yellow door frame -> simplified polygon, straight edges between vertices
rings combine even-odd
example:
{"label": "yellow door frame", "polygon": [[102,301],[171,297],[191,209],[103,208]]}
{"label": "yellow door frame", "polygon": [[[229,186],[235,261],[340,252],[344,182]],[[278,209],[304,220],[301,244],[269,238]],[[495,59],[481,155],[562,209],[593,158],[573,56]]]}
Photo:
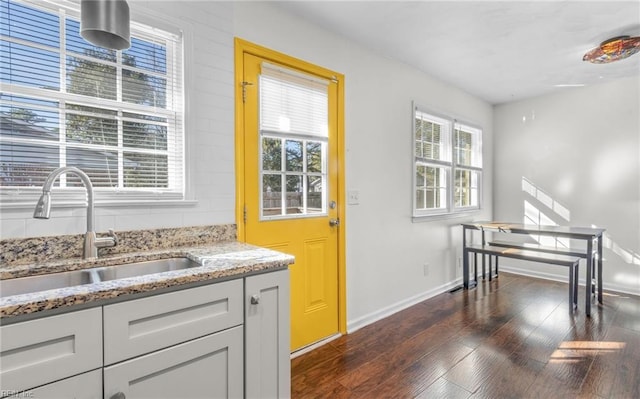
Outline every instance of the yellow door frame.
{"label": "yellow door frame", "polygon": [[337,131],[338,174],[338,213],[341,224],[338,233],[338,320],[339,332],[343,334],[347,333],[346,324],[346,297],[345,214],[344,163],[344,75],[270,49],[255,44],[239,38],[234,38],[235,60],[234,75],[235,97],[235,162],[236,184],[236,218],[238,241],[246,241],[246,233],[244,219],[244,209],[245,199],[244,184],[245,166],[244,148],[245,144],[244,139],[243,94],[243,55],[247,53],[288,66],[295,69],[300,69],[329,79],[336,80],[338,88]]}

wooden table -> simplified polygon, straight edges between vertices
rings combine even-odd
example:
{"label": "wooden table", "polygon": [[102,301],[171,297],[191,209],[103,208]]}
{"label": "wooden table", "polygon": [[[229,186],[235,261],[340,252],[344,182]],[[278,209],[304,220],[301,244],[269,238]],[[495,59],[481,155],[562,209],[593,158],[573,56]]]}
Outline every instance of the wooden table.
{"label": "wooden table", "polygon": [[486,244],[484,235],[486,231],[493,232],[519,234],[529,234],[554,237],[555,238],[566,238],[586,241],[586,295],[585,312],[589,317],[591,306],[591,298],[593,287],[593,276],[594,266],[596,266],[597,293],[598,303],[603,304],[602,291],[602,270],[603,234],[606,229],[596,228],[565,226],[534,225],[504,222],[484,221],[463,223],[463,289],[469,289],[469,261],[466,249],[467,245],[467,230],[479,230],[482,234],[482,244]]}

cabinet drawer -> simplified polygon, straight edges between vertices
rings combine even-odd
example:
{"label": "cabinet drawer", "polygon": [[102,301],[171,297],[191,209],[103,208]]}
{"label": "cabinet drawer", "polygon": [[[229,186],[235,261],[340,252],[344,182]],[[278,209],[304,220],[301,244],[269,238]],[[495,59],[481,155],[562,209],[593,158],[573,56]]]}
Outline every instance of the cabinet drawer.
{"label": "cabinet drawer", "polygon": [[0,327],[0,365],[0,378],[3,390],[17,391],[31,388],[58,380],[93,369],[100,368],[102,364],[102,308],[94,308]]}
{"label": "cabinet drawer", "polygon": [[173,345],[243,323],[243,279],[234,280],[140,299],[106,306],[104,308],[104,355],[105,365],[111,364]]}
{"label": "cabinet drawer", "polygon": [[[21,396],[36,399],[66,399],[70,398],[79,399],[103,399],[102,369],[92,371],[49,384],[27,391],[28,396]],[[22,397],[17,394],[16,397]]]}
{"label": "cabinet drawer", "polygon": [[178,399],[191,398],[243,398],[243,326],[238,326],[233,328],[113,365],[104,369],[104,398],[112,398],[121,393],[128,399],[143,398],[174,398]]}

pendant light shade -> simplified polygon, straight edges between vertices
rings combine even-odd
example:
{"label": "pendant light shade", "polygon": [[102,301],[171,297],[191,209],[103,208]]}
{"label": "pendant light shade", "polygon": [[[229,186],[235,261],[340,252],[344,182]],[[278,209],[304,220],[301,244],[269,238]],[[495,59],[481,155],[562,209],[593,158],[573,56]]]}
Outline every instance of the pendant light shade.
{"label": "pendant light shade", "polygon": [[117,50],[122,50],[130,47],[130,18],[129,7],[126,0],[81,0],[81,14],[80,33],[83,38],[94,45],[105,48]]}
{"label": "pendant light shade", "polygon": [[619,36],[607,40],[603,42],[597,47],[589,51],[584,56],[582,60],[597,64],[603,64],[618,61],[627,58],[640,51],[640,36],[636,37],[624,36]]}

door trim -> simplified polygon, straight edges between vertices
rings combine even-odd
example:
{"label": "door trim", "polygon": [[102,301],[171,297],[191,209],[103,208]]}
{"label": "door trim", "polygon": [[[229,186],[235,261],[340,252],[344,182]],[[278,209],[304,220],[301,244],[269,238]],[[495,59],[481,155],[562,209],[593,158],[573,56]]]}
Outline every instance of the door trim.
{"label": "door trim", "polygon": [[337,149],[338,154],[337,177],[337,182],[338,213],[341,224],[338,230],[338,325],[340,334],[346,334],[347,330],[346,321],[346,270],[345,207],[346,209],[344,182],[345,149],[344,144],[344,75],[247,41],[236,37],[234,41],[234,57],[235,61],[234,74],[235,108],[235,142],[236,208],[237,239],[242,242],[246,242],[246,233],[244,219],[244,206],[245,202],[244,181],[245,169],[244,149],[245,145],[244,139],[243,96],[243,55],[247,53],[297,69],[301,69],[332,80],[336,81],[338,94],[337,103]]}

